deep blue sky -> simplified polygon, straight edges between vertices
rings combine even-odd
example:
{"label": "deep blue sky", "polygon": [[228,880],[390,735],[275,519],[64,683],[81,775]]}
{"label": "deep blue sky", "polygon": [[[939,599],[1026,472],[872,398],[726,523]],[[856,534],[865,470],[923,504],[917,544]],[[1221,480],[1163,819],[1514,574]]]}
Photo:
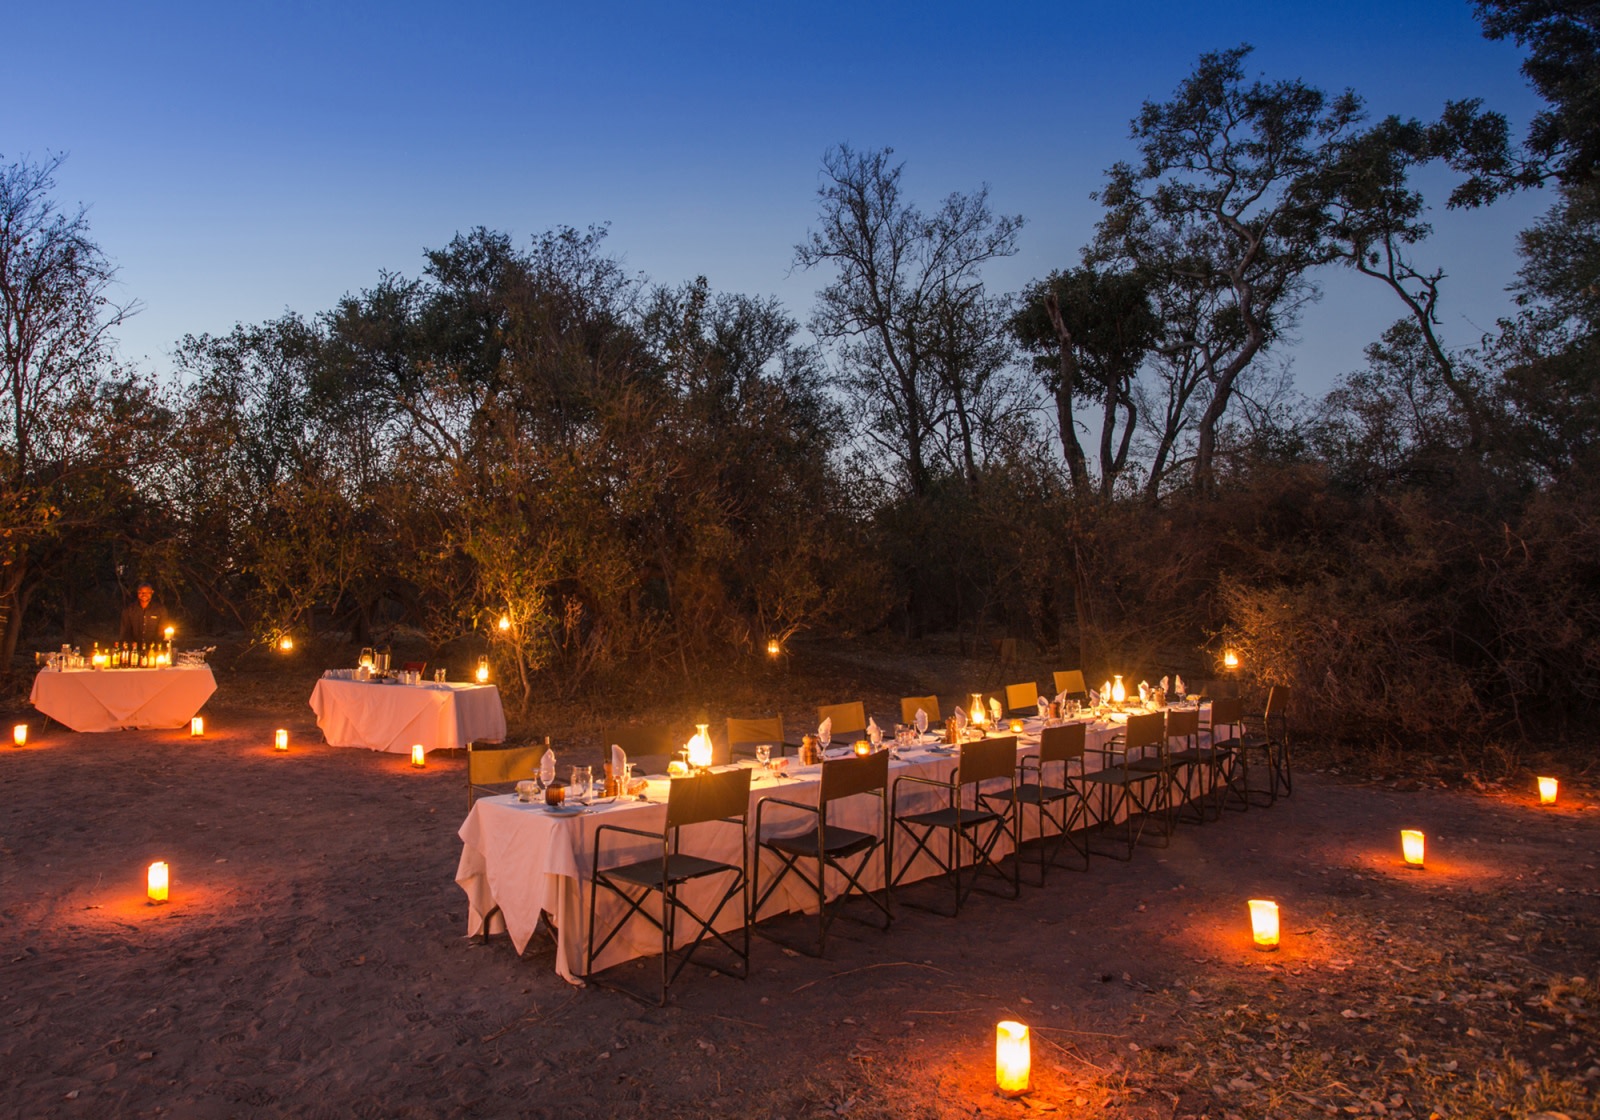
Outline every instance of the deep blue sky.
{"label": "deep blue sky", "polygon": [[[1006,291],[1075,260],[1097,216],[1090,194],[1111,162],[1132,156],[1127,124],[1144,99],[1165,99],[1203,51],[1252,42],[1254,71],[1363,93],[1373,114],[1434,115],[1448,97],[1481,96],[1521,128],[1538,106],[1519,74],[1516,47],[1483,40],[1466,0],[1216,3],[621,3],[105,4],[18,4],[9,16],[0,159],[68,152],[58,196],[90,205],[93,234],[120,267],[124,291],[147,308],[120,332],[126,355],[158,370],[178,337],[273,317],[288,309],[314,314],[388,270],[417,275],[422,252],[477,224],[526,237],[560,224],[612,223],[609,245],[631,268],[668,284],[707,274],[714,288],[778,295],[803,322],[824,276],[790,272],[793,249],[815,217],[820,154],[833,142],[895,147],[913,197],[929,207],[946,193],[988,184],[995,209],[1025,216],[1020,254],[990,270],[991,284]],[[1507,308],[1515,235],[1544,205],[1530,196],[1467,215],[1444,213],[1440,189],[1435,236],[1421,256],[1447,269],[1444,335],[1469,344]],[[1298,386],[1312,395],[1361,360],[1361,351],[1400,311],[1373,283],[1333,276],[1293,350]]]}

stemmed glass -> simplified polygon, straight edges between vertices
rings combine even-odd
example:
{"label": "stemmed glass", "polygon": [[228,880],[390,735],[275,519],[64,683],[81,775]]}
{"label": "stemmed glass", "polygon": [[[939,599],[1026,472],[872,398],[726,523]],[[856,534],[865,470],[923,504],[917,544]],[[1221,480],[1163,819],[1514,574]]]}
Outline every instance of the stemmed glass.
{"label": "stemmed glass", "polygon": [[925,710],[919,708],[916,713],[914,722],[919,737],[926,735],[928,724],[928,716]]}
{"label": "stemmed glass", "polygon": [[755,756],[762,769],[770,772],[770,766],[771,748],[769,744],[758,744],[755,749]]}
{"label": "stemmed glass", "polygon": [[823,752],[826,752],[831,742],[831,726],[825,726],[819,730],[818,738],[820,746]]}

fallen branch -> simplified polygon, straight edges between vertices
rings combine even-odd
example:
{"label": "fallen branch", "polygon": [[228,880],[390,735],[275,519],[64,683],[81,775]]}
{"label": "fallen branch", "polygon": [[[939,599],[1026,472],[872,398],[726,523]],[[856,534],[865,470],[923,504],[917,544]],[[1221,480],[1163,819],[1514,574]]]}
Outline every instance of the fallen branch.
{"label": "fallen branch", "polygon": [[796,994],[820,982],[824,979],[835,979],[855,973],[868,970],[887,967],[911,967],[922,968],[943,973],[949,975],[949,971],[930,965],[913,962],[881,962],[835,973],[830,976],[811,981],[793,990],[792,994]]}

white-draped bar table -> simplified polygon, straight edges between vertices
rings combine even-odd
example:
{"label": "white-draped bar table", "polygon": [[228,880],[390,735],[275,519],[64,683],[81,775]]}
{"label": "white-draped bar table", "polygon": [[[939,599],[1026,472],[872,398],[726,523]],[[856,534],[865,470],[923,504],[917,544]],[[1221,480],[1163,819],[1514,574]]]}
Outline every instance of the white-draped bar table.
{"label": "white-draped bar table", "polygon": [[308,702],[329,745],[359,747],[388,752],[409,753],[413,745],[421,743],[426,751],[463,748],[473,741],[500,742],[506,737],[506,723],[500,695],[495,685],[437,682],[408,685],[323,677],[318,680]]}
{"label": "white-draped bar table", "polygon": [[[548,916],[557,936],[556,972],[574,983],[586,972],[587,911],[595,832],[604,823],[659,832],[664,825],[669,783],[663,779],[649,782],[648,803],[624,797],[592,805],[582,812],[553,813],[537,802],[519,802],[513,794],[478,799],[458,832],[464,846],[455,879],[469,898],[468,935],[505,930],[520,954],[534,934],[542,914]],[[790,767],[791,778],[777,779],[758,771],[751,785],[750,842],[754,848],[755,804],[768,795],[815,805],[820,788],[819,767]],[[947,780],[959,760],[954,750],[923,746],[898,749],[889,769],[890,786],[902,774]],[[660,952],[660,930],[637,917],[602,951],[595,970]],[[736,826],[706,823],[685,831],[682,849],[711,859],[739,862]],[[858,830],[878,832],[880,804],[874,797],[861,796],[832,803],[829,822]],[[755,920],[792,910],[815,910],[815,894],[793,875],[780,886]],[[659,848],[611,834],[607,838],[607,863],[648,857]],[[929,787],[909,784],[900,790],[900,812],[933,807],[942,795]],[[1089,722],[1085,738],[1089,749],[1101,747],[1122,730],[1123,720]],[[596,919],[607,930],[625,907],[614,895],[601,894]],[[1018,739],[1018,758],[1037,753],[1040,720],[1031,719]],[[902,884],[933,875],[938,869],[925,854],[902,877]],[[860,880],[872,890],[882,886],[881,862],[875,854]],[[762,860],[762,887],[779,868],[774,856],[755,850]],[[716,923],[722,929],[737,928],[741,916],[730,906]],[[1024,840],[1037,836],[1037,813],[1024,812]],[[816,818],[790,811],[796,832],[813,826]],[[784,818],[770,811],[765,815],[768,831],[783,827]],[[686,889],[715,894],[717,883],[691,883]],[[995,859],[1011,851],[1011,843],[1004,839],[995,848]],[[905,862],[904,845],[896,844],[896,867]],[[843,885],[830,873],[832,895]],[[1090,768],[1099,767],[1099,759],[1090,755]],[[690,897],[691,906],[706,901]]]}
{"label": "white-draped bar table", "polygon": [[42,713],[74,731],[99,732],[123,729],[170,729],[186,726],[217,688],[214,677],[208,665],[133,669],[76,669],[61,671],[45,669],[36,676],[29,700]]}

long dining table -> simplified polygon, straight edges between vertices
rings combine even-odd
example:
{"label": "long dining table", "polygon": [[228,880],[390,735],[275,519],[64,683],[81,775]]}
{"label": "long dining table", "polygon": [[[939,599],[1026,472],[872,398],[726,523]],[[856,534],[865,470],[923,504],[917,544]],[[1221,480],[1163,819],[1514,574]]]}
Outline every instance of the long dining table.
{"label": "long dining table", "polygon": [[[643,798],[621,797],[553,810],[538,801],[522,802],[513,793],[477,799],[458,833],[464,845],[455,878],[468,900],[467,935],[507,932],[518,954],[523,953],[544,916],[556,939],[555,971],[575,984],[591,969],[584,960],[596,830],[609,823],[659,833],[664,827],[670,779],[652,776]],[[753,768],[748,821],[751,865],[761,859],[762,888],[779,867],[776,857],[760,849],[754,831],[756,803],[772,796],[815,806],[820,790],[820,766],[791,766],[783,777],[745,759],[733,765]],[[959,751],[925,735],[915,745],[895,747],[889,766],[890,789],[898,777],[913,776],[947,781],[959,762]],[[661,933],[653,924],[636,915],[593,962],[593,972],[661,951]],[[684,831],[684,849],[707,858],[739,863],[739,829],[736,825],[709,822]],[[832,802],[829,823],[870,832],[880,831],[882,804],[874,797],[860,796]],[[816,911],[816,893],[791,875],[751,921],[790,911]],[[649,857],[660,847],[608,833],[605,864]],[[1103,749],[1122,730],[1127,718],[1121,714],[1085,721],[1087,750]],[[905,849],[895,843],[894,859],[901,884],[938,874],[938,864],[920,852],[908,868]],[[941,790],[909,783],[899,788],[897,812],[915,811],[940,804]],[[814,828],[815,814],[766,812],[768,833]],[[596,924],[608,931],[624,910],[624,903],[604,891],[596,901]],[[1037,754],[1042,720],[1028,719],[1017,737],[1018,759]],[[884,885],[883,861],[875,854],[860,879],[871,890]],[[719,889],[714,882],[689,883],[688,903],[698,906]],[[728,907],[716,923],[721,930],[737,928],[744,918],[737,907]],[[1038,815],[1022,813],[1024,841],[1038,835]],[[1010,853],[1014,845],[1004,836],[995,847],[995,859]],[[830,898],[843,889],[843,883],[830,874]]]}

